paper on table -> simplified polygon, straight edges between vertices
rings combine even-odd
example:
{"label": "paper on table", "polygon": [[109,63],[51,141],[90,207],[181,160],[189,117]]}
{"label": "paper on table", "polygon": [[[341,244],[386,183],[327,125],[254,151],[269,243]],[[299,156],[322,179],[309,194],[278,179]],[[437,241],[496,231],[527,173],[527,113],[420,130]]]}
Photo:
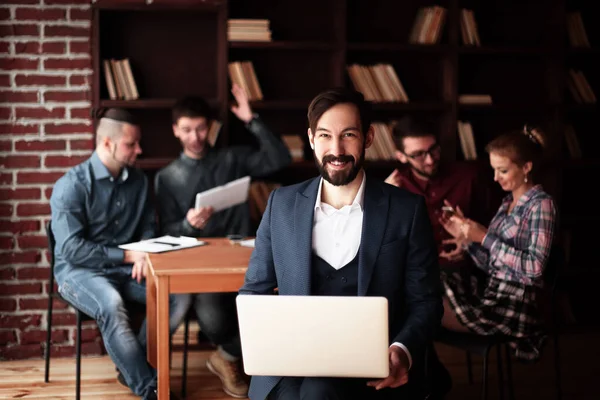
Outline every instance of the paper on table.
{"label": "paper on table", "polygon": [[221,186],[216,187],[200,193],[196,194],[195,208],[212,206],[215,212],[243,203],[247,200],[251,178],[248,175]]}
{"label": "paper on table", "polygon": [[206,243],[195,238],[182,236],[178,237],[167,235],[161,237],[120,245],[119,248],[127,250],[140,251],[151,253],[158,253],[182,249],[204,245]]}
{"label": "paper on table", "polygon": [[249,240],[244,240],[240,242],[240,244],[241,246],[254,248],[255,246],[255,239],[247,239]]}

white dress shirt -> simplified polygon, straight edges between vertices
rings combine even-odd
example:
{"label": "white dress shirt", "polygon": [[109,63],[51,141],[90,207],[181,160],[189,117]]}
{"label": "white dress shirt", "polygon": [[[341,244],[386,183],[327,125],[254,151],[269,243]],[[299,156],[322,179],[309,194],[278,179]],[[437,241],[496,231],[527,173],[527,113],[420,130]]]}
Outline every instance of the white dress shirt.
{"label": "white dress shirt", "polygon": [[[314,208],[312,247],[314,253],[332,266],[336,270],[343,268],[355,258],[359,250],[361,239],[363,220],[364,193],[366,178],[366,174],[363,173],[363,180],[351,205],[346,205],[339,209],[321,201],[322,194],[323,178],[321,178]],[[391,344],[402,348],[407,355],[410,367],[412,364],[412,358],[408,349],[401,343],[395,342]]]}

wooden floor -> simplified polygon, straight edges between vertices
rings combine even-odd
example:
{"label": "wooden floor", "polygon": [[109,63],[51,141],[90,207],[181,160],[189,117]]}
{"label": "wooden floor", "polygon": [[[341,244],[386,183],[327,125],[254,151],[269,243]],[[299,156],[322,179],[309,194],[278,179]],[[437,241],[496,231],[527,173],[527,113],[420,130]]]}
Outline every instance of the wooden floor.
{"label": "wooden floor", "polygon": [[[51,382],[47,384],[43,382],[44,366],[43,360],[9,361],[0,362],[0,399],[74,399],[75,368],[73,359],[53,359],[51,363]],[[563,396],[563,400],[600,400],[599,384],[600,380],[600,334],[570,334],[561,337]],[[82,363],[82,399],[98,400],[103,399],[137,399],[128,390],[116,382],[115,368],[108,356],[85,358]],[[539,363],[532,365],[524,365],[513,361],[516,399],[555,399],[552,343],[549,342],[543,357]],[[464,353],[441,345],[437,347],[441,358],[448,367],[453,377],[454,387],[447,400],[478,399],[480,386],[480,359],[473,358],[475,365],[474,371],[476,382],[472,385],[468,385]],[[221,389],[219,380],[207,371],[204,363],[211,351],[193,351],[189,357],[188,399],[202,399],[221,400],[230,399]],[[175,353],[173,357],[172,382],[172,390],[179,392],[181,385],[181,353]],[[495,362],[492,359],[490,373],[490,400],[498,398]]]}

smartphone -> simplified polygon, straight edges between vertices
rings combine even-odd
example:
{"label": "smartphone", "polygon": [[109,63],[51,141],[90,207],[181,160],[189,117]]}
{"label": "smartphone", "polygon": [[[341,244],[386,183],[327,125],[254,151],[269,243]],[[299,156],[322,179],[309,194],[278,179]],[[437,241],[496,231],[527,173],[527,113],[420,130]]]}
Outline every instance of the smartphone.
{"label": "smartphone", "polygon": [[441,210],[452,215],[456,214],[456,212],[453,207],[449,206],[443,206]]}
{"label": "smartphone", "polygon": [[230,234],[226,236],[232,244],[237,244],[243,240],[244,238],[244,236],[243,235],[235,234]]}

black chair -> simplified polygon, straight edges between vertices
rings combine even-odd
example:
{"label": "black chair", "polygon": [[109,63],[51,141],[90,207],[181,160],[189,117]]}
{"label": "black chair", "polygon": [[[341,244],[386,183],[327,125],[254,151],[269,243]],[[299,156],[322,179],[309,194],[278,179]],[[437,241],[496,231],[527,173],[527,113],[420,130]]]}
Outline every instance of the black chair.
{"label": "black chair", "polygon": [[[510,399],[514,399],[514,388],[512,376],[511,353],[509,342],[516,339],[504,336],[486,336],[467,333],[452,332],[442,329],[435,341],[466,351],[467,369],[469,383],[473,383],[472,363],[471,354],[482,356],[483,360],[481,399],[487,399],[488,373],[488,357],[492,349],[496,346],[497,354],[498,386],[500,399],[504,399],[503,354],[504,349],[507,375],[508,393]],[[564,264],[564,252],[559,246],[553,246],[545,271],[544,280],[547,288],[549,288],[551,320],[548,329],[553,338],[554,350],[555,376],[557,399],[562,400],[562,395],[560,365],[560,358],[558,338],[558,323],[556,301],[556,288],[560,269]]]}
{"label": "black chair", "polygon": [[50,258],[50,273],[48,291],[48,303],[47,326],[47,330],[45,352],[45,383],[49,382],[51,345],[53,301],[56,299],[65,303],[72,307],[75,311],[77,321],[76,342],[76,399],[80,400],[81,362],[81,338],[82,322],[94,319],[78,309],[60,295],[54,288],[54,255],[55,239],[51,229],[51,223],[47,222],[46,228]]}
{"label": "black chair", "polygon": [[[54,299],[58,300],[67,304],[75,310],[76,318],[76,399],[80,400],[81,366],[81,340],[82,322],[87,321],[92,321],[95,319],[81,311],[67,300],[60,295],[60,293],[54,290],[54,255],[55,239],[51,227],[51,222],[49,221],[46,226],[48,245],[50,256],[50,272],[48,292],[48,301],[47,328],[45,352],[45,382],[49,383],[51,344],[53,303]],[[126,307],[133,315],[145,315],[145,306],[128,303]]]}

